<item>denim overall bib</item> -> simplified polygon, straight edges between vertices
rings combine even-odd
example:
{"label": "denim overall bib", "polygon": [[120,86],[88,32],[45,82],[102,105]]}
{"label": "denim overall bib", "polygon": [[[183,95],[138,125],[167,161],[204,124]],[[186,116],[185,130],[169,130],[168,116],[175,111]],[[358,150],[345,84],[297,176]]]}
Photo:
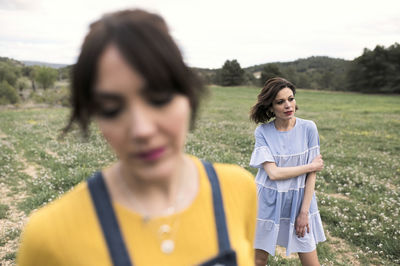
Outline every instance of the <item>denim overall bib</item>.
{"label": "denim overall bib", "polygon": [[[97,172],[87,181],[91,197],[95,207],[98,218],[99,219],[112,261],[114,266],[133,266],[125,245],[112,205],[111,200],[104,182],[101,172]],[[207,173],[209,181],[211,183],[216,230],[218,234],[218,242],[219,252],[217,256],[208,260],[209,261],[197,264],[203,266],[236,266],[237,264],[235,251],[231,249],[226,223],[222,197],[218,179],[214,167],[208,162],[202,161]]]}

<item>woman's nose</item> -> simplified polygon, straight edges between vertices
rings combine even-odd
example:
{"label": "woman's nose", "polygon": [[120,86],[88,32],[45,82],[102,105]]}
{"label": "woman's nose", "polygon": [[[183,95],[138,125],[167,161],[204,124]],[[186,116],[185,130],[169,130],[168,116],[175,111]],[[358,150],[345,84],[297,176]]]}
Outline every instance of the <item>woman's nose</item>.
{"label": "woman's nose", "polygon": [[130,132],[130,137],[136,139],[145,139],[151,137],[155,132],[157,127],[156,126],[155,120],[150,110],[149,111],[146,107],[138,105],[140,106],[138,106],[132,107],[130,111],[130,122],[129,120],[130,126],[129,124]]}
{"label": "woman's nose", "polygon": [[290,106],[290,102],[289,101],[285,101],[284,106],[285,108],[289,108]]}

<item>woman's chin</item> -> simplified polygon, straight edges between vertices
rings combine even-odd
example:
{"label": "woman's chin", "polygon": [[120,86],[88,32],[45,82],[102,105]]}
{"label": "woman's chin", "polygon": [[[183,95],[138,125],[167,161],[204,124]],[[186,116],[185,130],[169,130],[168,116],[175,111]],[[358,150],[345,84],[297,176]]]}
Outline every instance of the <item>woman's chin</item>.
{"label": "woman's chin", "polygon": [[162,161],[152,164],[144,165],[142,164],[135,167],[132,167],[131,172],[134,176],[140,179],[148,181],[164,181],[173,177],[179,167],[179,164],[173,160],[169,159],[169,160]]}

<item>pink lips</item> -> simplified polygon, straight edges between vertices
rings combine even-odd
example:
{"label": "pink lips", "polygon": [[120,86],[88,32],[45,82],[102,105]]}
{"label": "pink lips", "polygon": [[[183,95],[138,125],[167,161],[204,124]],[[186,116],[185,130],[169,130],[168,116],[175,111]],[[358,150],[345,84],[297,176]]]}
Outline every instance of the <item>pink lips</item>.
{"label": "pink lips", "polygon": [[137,156],[138,157],[143,160],[148,161],[153,161],[159,159],[162,155],[164,153],[165,149],[166,148],[162,147],[160,148],[159,148],[151,150],[144,152],[138,153]]}
{"label": "pink lips", "polygon": [[287,115],[292,115],[293,113],[293,111],[289,111],[284,113]]}

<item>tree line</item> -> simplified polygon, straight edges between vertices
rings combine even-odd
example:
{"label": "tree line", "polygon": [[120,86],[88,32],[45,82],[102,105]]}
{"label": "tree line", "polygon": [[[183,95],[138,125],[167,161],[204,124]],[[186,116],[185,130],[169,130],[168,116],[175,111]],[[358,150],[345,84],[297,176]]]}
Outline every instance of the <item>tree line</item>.
{"label": "tree line", "polygon": [[327,90],[354,91],[369,93],[400,93],[400,45],[396,43],[386,48],[379,45],[372,50],[364,49],[362,55],[351,61],[323,56],[315,56],[290,62],[284,62],[270,63],[252,66],[247,68],[242,68],[236,59],[226,61],[220,69],[195,69],[207,84],[215,84],[223,86],[251,85],[256,86],[262,86],[268,78],[279,76],[288,79],[300,88]]}
{"label": "tree line", "polygon": [[[300,88],[327,90],[354,91],[368,93],[400,93],[400,44],[396,43],[388,47],[378,45],[372,50],[364,49],[362,55],[351,61],[323,56],[315,56],[290,62],[280,62],[263,64],[242,68],[236,59],[226,61],[220,69],[207,69],[193,68],[203,79],[206,84],[215,84],[223,86],[232,86],[243,85],[262,86],[268,78],[279,76],[288,79]],[[27,66],[18,61],[0,56],[0,104],[17,103],[24,94],[23,92],[28,89],[32,90],[31,94],[44,103],[49,100],[42,98],[53,93],[51,100],[57,102],[62,101],[65,106],[69,98],[66,88],[61,95],[54,95],[60,92],[43,92],[52,87],[57,80],[69,80],[71,66],[58,69],[45,66]],[[36,93],[39,88],[42,93]]]}
{"label": "tree line", "polygon": [[68,79],[69,75],[69,68],[54,69],[54,68],[43,66],[26,66],[22,63],[18,61],[0,56],[0,104],[17,103],[23,95],[23,91],[30,88],[34,93],[39,89],[46,90],[53,86],[56,80]]}

